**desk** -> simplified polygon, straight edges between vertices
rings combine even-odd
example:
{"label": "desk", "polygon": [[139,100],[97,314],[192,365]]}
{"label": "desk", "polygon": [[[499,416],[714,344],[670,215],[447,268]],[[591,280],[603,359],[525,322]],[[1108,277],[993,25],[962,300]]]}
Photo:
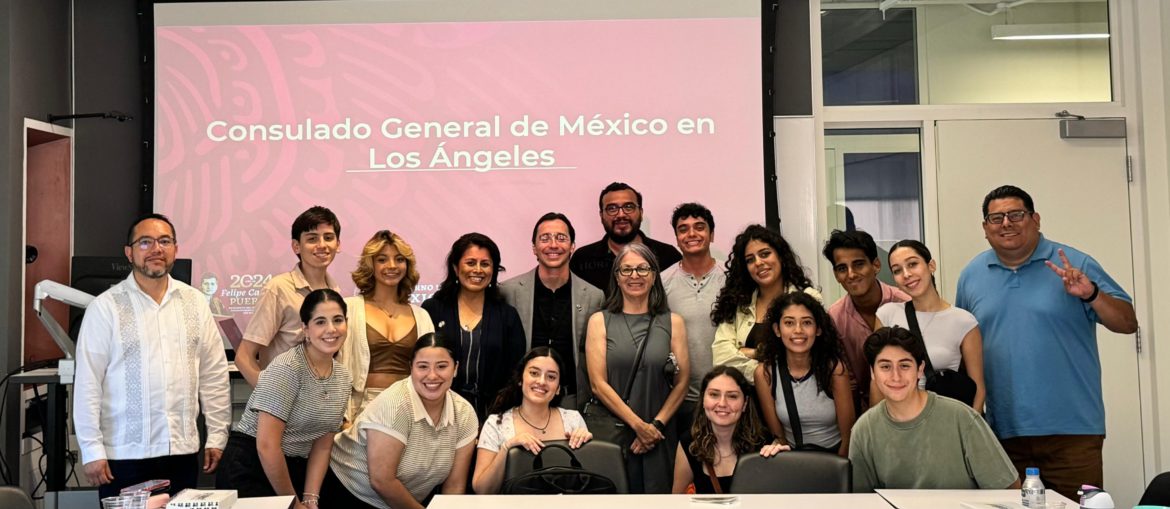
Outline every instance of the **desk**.
{"label": "desk", "polygon": [[[1020,504],[1020,490],[1007,489],[1003,490],[900,490],[880,489],[875,491],[897,509],[965,509],[962,502],[985,504],[1003,504],[1013,508],[1023,508]],[[1046,501],[1049,503],[1061,501],[1065,502],[1066,509],[1079,509],[1079,503],[1068,499],[1053,490],[1049,489],[1046,493]]]}
{"label": "desk", "polygon": [[670,495],[436,495],[427,509],[514,509],[537,508],[578,509],[593,509],[598,507],[631,508],[637,507],[659,509],[772,509],[788,507],[795,508],[850,509],[891,509],[890,505],[878,494],[810,494],[736,495],[739,504],[723,505],[708,503],[692,503],[691,499],[708,498],[712,496]]}
{"label": "desk", "polygon": [[[63,490],[65,486],[65,453],[67,445],[66,436],[66,406],[67,394],[66,385],[61,383],[57,368],[42,368],[11,376],[9,381],[7,398],[10,406],[15,401],[19,408],[19,414],[9,415],[6,448],[9,453],[8,460],[14,464],[12,482],[19,486],[21,441],[24,431],[21,427],[24,405],[22,391],[25,385],[46,385],[47,397],[47,410],[46,421],[42,423],[43,443],[42,453],[47,457],[45,475],[46,492],[55,492]],[[79,464],[78,475],[82,475]]]}
{"label": "desk", "polygon": [[294,496],[274,496],[270,497],[240,498],[232,507],[232,509],[287,509],[292,506],[294,500]]}

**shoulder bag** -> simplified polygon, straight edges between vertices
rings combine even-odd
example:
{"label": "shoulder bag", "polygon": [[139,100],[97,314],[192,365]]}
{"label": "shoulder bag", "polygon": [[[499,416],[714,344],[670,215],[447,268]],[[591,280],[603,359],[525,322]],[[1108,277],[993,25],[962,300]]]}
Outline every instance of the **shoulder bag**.
{"label": "shoulder bag", "polygon": [[965,373],[951,369],[935,370],[931,362],[922,333],[917,320],[915,309],[911,301],[906,301],[905,306],[905,314],[912,333],[922,342],[925,355],[925,367],[924,374],[926,378],[925,388],[937,394],[961,401],[969,406],[973,405],[977,388],[975,382]]}
{"label": "shoulder bag", "polygon": [[785,399],[785,403],[794,437],[794,444],[789,444],[793,451],[803,451],[822,452],[836,454],[837,452],[836,448],[830,449],[814,444],[805,444],[803,441],[802,428],[793,390],[791,376],[786,367],[783,371],[779,369],[777,363],[773,364],[773,382],[781,384]]}
{"label": "shoulder bag", "polygon": [[[617,416],[598,399],[592,398],[585,406],[582,413],[588,430],[593,434],[593,440],[601,440],[616,444],[624,451],[628,449],[636,436],[636,432]],[[623,402],[627,402],[638,374],[645,349],[649,339],[649,332],[637,350],[633,366],[634,370],[627,382],[623,392],[619,394]]]}

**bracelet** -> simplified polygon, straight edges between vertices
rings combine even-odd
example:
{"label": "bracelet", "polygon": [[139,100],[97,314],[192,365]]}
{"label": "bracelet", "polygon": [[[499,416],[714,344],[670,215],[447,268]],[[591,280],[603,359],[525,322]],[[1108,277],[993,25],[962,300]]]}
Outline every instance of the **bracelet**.
{"label": "bracelet", "polygon": [[1089,297],[1081,299],[1085,303],[1090,303],[1097,299],[1099,295],[1099,286],[1093,281],[1093,291]]}
{"label": "bracelet", "polygon": [[305,505],[318,505],[320,498],[319,494],[305,492],[302,497],[302,503]]}
{"label": "bracelet", "polygon": [[664,434],[666,426],[665,425],[662,421],[658,419],[654,419],[652,423],[651,423],[659,432],[663,432]]}

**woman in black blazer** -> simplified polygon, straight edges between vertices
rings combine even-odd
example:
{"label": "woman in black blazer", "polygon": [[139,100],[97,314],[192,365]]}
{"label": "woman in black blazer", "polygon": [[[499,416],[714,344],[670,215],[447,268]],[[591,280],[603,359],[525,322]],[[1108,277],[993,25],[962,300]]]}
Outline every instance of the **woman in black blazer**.
{"label": "woman in black blazer", "polygon": [[472,404],[481,423],[486,417],[486,411],[498,392],[507,382],[511,369],[525,353],[526,343],[524,331],[517,311],[503,300],[498,289],[498,274],[504,270],[498,246],[488,236],[478,233],[467,233],[455,241],[446,259],[447,276],[433,297],[423,302],[422,307],[430,314],[437,333],[450,338],[458,338],[458,370],[452,386],[453,390]]}

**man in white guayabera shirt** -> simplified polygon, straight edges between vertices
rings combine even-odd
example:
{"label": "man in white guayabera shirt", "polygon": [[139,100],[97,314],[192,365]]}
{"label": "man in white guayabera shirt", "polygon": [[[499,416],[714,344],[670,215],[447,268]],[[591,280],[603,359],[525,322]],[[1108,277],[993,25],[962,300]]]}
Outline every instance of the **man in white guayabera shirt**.
{"label": "man in white guayabera shirt", "polygon": [[99,488],[100,497],[114,496],[124,487],[152,479],[169,479],[172,492],[195,487],[199,470],[199,435],[195,419],[202,410],[208,433],[202,470],[214,472],[228,437],[231,415],[226,357],[218,329],[202,292],[169,276],[178,248],[174,228],[167,217],[154,213],[135,222],[128,233],[124,252],[134,269],[129,277],[96,297],[88,307],[79,333],[73,409],[74,425],[87,478]]}

